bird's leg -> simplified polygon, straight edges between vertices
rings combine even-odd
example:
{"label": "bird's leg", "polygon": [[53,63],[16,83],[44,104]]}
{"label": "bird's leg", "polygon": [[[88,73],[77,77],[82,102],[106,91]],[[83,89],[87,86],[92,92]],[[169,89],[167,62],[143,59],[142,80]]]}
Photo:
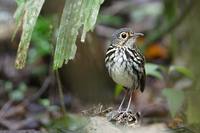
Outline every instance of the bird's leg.
{"label": "bird's leg", "polygon": [[[129,115],[129,110],[131,103],[132,97],[132,93],[133,91],[132,90],[128,90],[126,93],[125,98],[128,93],[130,96],[127,107],[125,111],[118,110],[118,113],[120,114],[116,115],[118,120],[125,120],[128,116],[129,118],[130,113]],[[123,105],[121,103],[120,107]],[[122,101],[123,103],[123,100]],[[119,108],[119,109],[120,109],[121,108]]]}
{"label": "bird's leg", "polygon": [[127,94],[127,90],[125,90],[125,94],[118,109],[118,112],[121,112],[123,104],[126,98]]}
{"label": "bird's leg", "polygon": [[134,91],[130,90],[130,96],[128,104],[125,112],[128,113],[131,103],[132,99],[132,92]]}

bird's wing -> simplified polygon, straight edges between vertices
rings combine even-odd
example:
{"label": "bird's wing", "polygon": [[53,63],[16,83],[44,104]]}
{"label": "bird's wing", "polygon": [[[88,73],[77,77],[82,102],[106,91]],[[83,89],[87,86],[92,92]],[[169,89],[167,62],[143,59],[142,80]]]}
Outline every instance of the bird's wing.
{"label": "bird's wing", "polygon": [[146,77],[146,75],[144,67],[143,66],[143,71],[140,75],[139,80],[140,88],[141,92],[143,92],[145,87]]}
{"label": "bird's wing", "polygon": [[139,52],[138,53],[141,59],[140,67],[138,79],[139,83],[139,84],[138,88],[139,86],[138,90],[139,88],[141,92],[143,92],[145,88],[146,77],[145,66],[145,59],[143,55]]}

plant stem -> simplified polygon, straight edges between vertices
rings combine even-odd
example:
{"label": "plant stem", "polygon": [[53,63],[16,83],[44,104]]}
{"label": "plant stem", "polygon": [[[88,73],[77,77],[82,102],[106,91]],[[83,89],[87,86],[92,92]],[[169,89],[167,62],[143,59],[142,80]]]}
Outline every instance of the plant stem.
{"label": "plant stem", "polygon": [[58,70],[55,70],[55,73],[58,87],[59,94],[61,106],[62,111],[65,116],[66,114],[66,110],[64,100],[64,95],[61,82],[60,79],[59,73]]}

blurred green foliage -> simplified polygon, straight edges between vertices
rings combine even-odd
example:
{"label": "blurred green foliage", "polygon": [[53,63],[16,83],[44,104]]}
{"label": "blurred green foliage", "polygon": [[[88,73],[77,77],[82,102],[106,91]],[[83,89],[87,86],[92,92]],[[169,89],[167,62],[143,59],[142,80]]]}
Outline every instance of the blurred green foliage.
{"label": "blurred green foliage", "polygon": [[177,12],[177,8],[178,0],[164,0],[164,9],[162,14],[164,15],[164,22],[167,23],[171,22],[176,16]]}
{"label": "blurred green foliage", "polygon": [[50,55],[52,52],[51,44],[52,30],[51,18],[49,17],[44,17],[40,16],[37,21],[36,25],[34,29],[32,37],[33,47],[30,48],[30,51],[28,55],[28,63],[31,64],[35,62],[42,57],[46,55]]}
{"label": "blurred green foliage", "polygon": [[169,67],[169,71],[167,72],[171,73],[174,72],[174,71],[179,73],[186,77],[191,78],[193,77],[193,75],[191,71],[189,70],[190,69],[183,66],[172,65]]}
{"label": "blurred green foliage", "polygon": [[169,109],[172,117],[175,117],[176,114],[181,107],[181,106],[183,103],[185,97],[184,96],[184,92],[180,90],[176,90],[173,88],[165,88],[162,90],[162,94],[165,96],[168,103]]}
{"label": "blurred green foliage", "polygon": [[48,17],[44,17],[40,16],[38,19],[35,27],[34,30],[32,37],[32,40],[38,51],[38,52],[41,56],[43,55],[50,54],[52,52],[50,48],[51,47],[50,43],[52,36],[53,25],[51,24],[52,20],[52,18]]}
{"label": "blurred green foliage", "polygon": [[39,104],[46,108],[47,111],[51,112],[55,112],[59,110],[59,107],[56,105],[52,105],[49,99],[47,98],[43,98],[38,100]]}
{"label": "blurred green foliage", "polygon": [[5,89],[8,94],[9,99],[12,101],[20,101],[24,99],[25,93],[26,92],[28,87],[27,86],[26,84],[22,82],[23,83],[20,83],[15,89],[14,87],[12,83],[13,82],[7,81],[6,81],[4,85],[5,87]]}
{"label": "blurred green foliage", "polygon": [[159,79],[163,79],[163,77],[160,71],[159,71],[161,67],[162,66],[156,65],[158,64],[146,63],[145,65],[146,75],[148,76],[152,76]]}
{"label": "blurred green foliage", "polygon": [[84,117],[81,116],[68,114],[69,115],[66,115],[60,118],[53,120],[52,119],[51,125],[50,123],[47,127],[47,130],[48,128],[50,133],[84,133],[84,128],[89,122],[89,120]]}
{"label": "blurred green foliage", "polygon": [[114,26],[119,26],[123,24],[124,22],[124,20],[119,16],[113,16],[109,15],[99,14],[98,17],[97,22],[98,24],[102,24]]}
{"label": "blurred green foliage", "polygon": [[124,89],[122,85],[116,84],[115,89],[114,96],[117,97],[119,96],[123,89]]}

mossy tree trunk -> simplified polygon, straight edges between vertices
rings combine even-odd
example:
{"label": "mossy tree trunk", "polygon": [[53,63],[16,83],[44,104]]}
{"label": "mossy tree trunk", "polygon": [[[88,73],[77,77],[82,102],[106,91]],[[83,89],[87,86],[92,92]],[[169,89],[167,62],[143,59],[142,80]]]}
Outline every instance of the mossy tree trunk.
{"label": "mossy tree trunk", "polygon": [[194,75],[193,85],[187,93],[187,111],[186,111],[188,123],[191,124],[200,124],[200,108],[199,104],[200,100],[200,9],[199,4],[200,6],[200,1],[196,0],[194,4],[195,4],[192,11],[186,21],[187,25],[187,35],[186,40],[188,40],[188,44],[187,44],[189,48],[185,53],[187,55],[189,55],[188,61],[188,65],[189,65]]}

